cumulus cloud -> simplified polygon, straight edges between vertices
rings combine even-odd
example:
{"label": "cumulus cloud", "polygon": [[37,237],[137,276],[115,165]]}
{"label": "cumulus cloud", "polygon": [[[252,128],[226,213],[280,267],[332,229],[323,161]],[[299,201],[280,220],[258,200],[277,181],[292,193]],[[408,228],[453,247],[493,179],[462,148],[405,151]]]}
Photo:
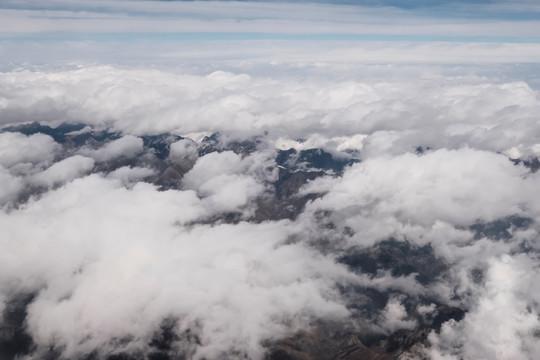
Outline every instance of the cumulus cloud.
{"label": "cumulus cloud", "polygon": [[198,148],[197,143],[191,140],[187,139],[183,139],[178,141],[171,144],[170,147],[170,158],[186,158],[191,160],[198,158]]}
{"label": "cumulus cloud", "polygon": [[399,299],[395,298],[391,298],[388,302],[382,313],[383,319],[381,323],[382,327],[388,331],[393,332],[399,329],[412,329],[416,326],[416,322],[413,320],[407,319],[408,315],[406,310],[404,306],[400,303]]}
{"label": "cumulus cloud", "polygon": [[97,149],[82,149],[80,152],[84,155],[94,158],[96,161],[101,162],[109,161],[121,157],[125,157],[129,158],[133,157],[142,151],[143,147],[143,140],[137,137],[130,135],[126,135],[119,139],[111,141],[111,142]]}
{"label": "cumulus cloud", "polygon": [[15,200],[17,195],[23,188],[23,181],[18,177],[14,176],[7,170],[4,167],[0,166],[0,184],[2,185],[0,188],[0,206],[4,205],[10,201]]}
{"label": "cumulus cloud", "polygon": [[274,160],[265,153],[259,153],[243,158],[231,151],[226,151],[221,153],[211,153],[198,159],[194,166],[183,178],[183,183],[186,189],[193,189],[208,202],[208,206],[215,211],[232,211],[248,204],[250,200],[262,194],[265,189],[264,181],[274,179],[274,172],[267,170]]}
{"label": "cumulus cloud", "polygon": [[0,164],[6,168],[11,168],[15,166],[18,168],[22,168],[27,164],[35,165],[41,163],[46,164],[53,160],[56,153],[60,147],[51,137],[43,134],[36,134],[28,136],[18,133],[5,132],[0,134]]}
{"label": "cumulus cloud", "polygon": [[503,255],[490,261],[485,287],[469,312],[462,322],[449,322],[444,325],[440,334],[431,334],[430,339],[431,347],[428,353],[434,358],[454,359],[461,358],[495,358],[499,359],[532,358],[538,349],[537,332],[539,327],[536,284],[539,273],[528,257]]}
{"label": "cumulus cloud", "polygon": [[25,208],[0,215],[4,236],[2,247],[11,251],[2,253],[2,293],[9,294],[16,290],[39,291],[29,308],[28,328],[38,346],[46,347],[54,340],[67,357],[97,348],[106,353],[115,349],[111,339],[128,337],[133,348],[144,348],[149,337],[165,317],[178,317],[180,329],[193,329],[202,341],[195,357],[212,356],[234,347],[253,356],[260,356],[262,339],[285,335],[296,327],[306,327],[312,317],[344,317],[348,313],[334,289],[334,282],[348,276],[342,267],[299,244],[284,244],[284,240],[298,229],[286,222],[211,226],[183,228],[176,224],[200,217],[206,210],[192,191],[173,191],[159,192],[151,185],[139,183],[128,191],[116,180],[93,175],[74,181],[28,204]]}
{"label": "cumulus cloud", "polygon": [[[401,343],[400,351],[436,358],[532,358],[538,352],[538,229],[540,206],[533,195],[540,182],[533,160],[539,154],[538,95],[527,83],[464,74],[453,76],[433,74],[355,78],[314,76],[313,65],[292,77],[288,66],[280,76],[226,71],[192,72],[93,65],[69,70],[15,70],[0,74],[0,110],[2,126],[39,120],[54,127],[65,121],[80,123],[82,130],[55,138],[42,134],[0,133],[0,248],[0,309],[7,309],[16,296],[31,294],[23,328],[36,345],[27,356],[39,360],[52,348],[66,358],[94,353],[104,358],[117,352],[149,356],[153,337],[168,322],[175,335],[171,349],[194,359],[244,356],[259,359],[283,338],[319,331],[325,322],[355,335],[378,352],[388,351],[393,340],[409,339],[417,345],[409,349]],[[329,171],[315,163],[309,168],[275,160],[292,148],[299,152],[324,148],[332,161],[351,160],[341,171]],[[385,338],[379,342],[360,337],[371,331]],[[281,208],[293,208],[298,216],[281,216]]]}
{"label": "cumulus cloud", "polygon": [[94,166],[94,160],[90,158],[76,155],[57,162],[45,170],[32,176],[29,180],[29,182],[36,185],[51,186],[61,184],[81,176],[90,171]]}
{"label": "cumulus cloud", "polygon": [[[275,140],[314,139],[318,136],[337,139],[332,144],[338,147],[350,139],[368,155],[384,152],[398,153],[413,150],[418,146],[437,148],[458,148],[466,145],[497,152],[503,152],[518,146],[523,154],[533,154],[539,129],[534,119],[539,107],[536,92],[523,82],[502,83],[475,76],[447,77],[426,75],[422,81],[406,78],[387,80],[332,81],[316,79],[277,81],[269,78],[224,72],[214,72],[207,75],[195,75],[172,71],[105,67],[85,67],[77,70],[44,72],[18,71],[5,73],[0,76],[0,90],[8,100],[2,108],[4,125],[36,120],[58,125],[61,121],[80,121],[100,127],[111,127],[128,135],[156,134],[171,131],[179,134],[220,132],[238,137],[268,133],[268,137]],[[137,139],[127,138],[107,149],[101,149],[94,155],[103,157],[117,146],[130,144],[134,153],[138,148]]]}
{"label": "cumulus cloud", "polygon": [[134,183],[135,183],[155,174],[154,170],[148,168],[138,167],[133,167],[123,166],[111,172],[107,175],[110,178],[114,178],[120,180],[124,185],[128,185]]}
{"label": "cumulus cloud", "polygon": [[420,156],[411,153],[393,157],[382,156],[369,159],[350,168],[342,178],[335,179],[325,178],[313,181],[302,191],[327,194],[310,205],[310,211],[325,209],[333,210],[332,219],[357,231],[357,240],[368,243],[406,232],[406,228],[412,228],[416,225],[423,227],[433,227],[439,222],[452,224],[454,226],[465,226],[480,220],[488,221],[522,212],[527,205],[530,194],[538,181],[536,177],[522,178],[527,170],[513,165],[506,157],[489,152],[464,148],[459,150],[439,150]]}

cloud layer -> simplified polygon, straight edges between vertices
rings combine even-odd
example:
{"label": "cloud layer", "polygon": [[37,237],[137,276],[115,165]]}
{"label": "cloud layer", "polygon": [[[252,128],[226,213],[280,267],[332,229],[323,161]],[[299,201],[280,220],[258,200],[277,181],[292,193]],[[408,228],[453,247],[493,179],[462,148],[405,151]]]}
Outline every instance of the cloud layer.
{"label": "cloud layer", "polygon": [[[26,316],[17,329],[31,337],[33,345],[27,349],[26,358],[76,358],[91,354],[103,359],[120,353],[143,359],[158,351],[181,358],[263,358],[279,347],[335,326],[334,334],[351,333],[369,351],[397,356],[391,346],[394,339],[413,338],[411,344],[400,344],[401,357],[533,359],[538,350],[539,309],[538,230],[540,207],[534,195],[540,181],[537,164],[540,153],[537,92],[525,82],[463,74],[459,76],[435,74],[330,79],[305,69],[302,76],[292,76],[286,65],[279,77],[228,71],[192,72],[107,66],[91,66],[65,70],[14,70],[0,74],[0,151],[0,306],[5,330],[17,328],[9,315],[14,302],[27,295]],[[166,350],[158,348],[155,337],[165,328],[173,334]]]}
{"label": "cloud layer", "polygon": [[[283,81],[261,76],[218,71],[202,76],[172,71],[121,68],[98,66],[66,71],[13,71],[0,74],[2,125],[8,125],[36,121],[56,125],[66,121],[83,123],[135,135],[174,132],[181,135],[221,132],[228,136],[262,135],[265,131],[272,140],[280,137],[308,139],[320,135],[331,138],[371,135],[361,141],[365,154],[388,152],[396,155],[417,146],[455,149],[466,145],[495,152],[516,151],[521,155],[533,155],[537,153],[538,126],[535,117],[540,105],[535,91],[523,82],[501,82],[475,76],[445,77],[426,74],[424,78],[378,79],[366,78],[362,81],[335,81],[312,78],[303,80],[288,79]],[[113,156],[112,152],[119,151],[130,142],[126,138],[95,153],[94,157]],[[135,138],[129,147],[137,147]]]}
{"label": "cloud layer", "polygon": [[434,2],[418,1],[345,1],[339,2],[315,1],[272,2],[262,1],[105,1],[86,0],[71,4],[64,1],[33,2],[8,0],[0,3],[0,53],[4,64],[34,64],[41,65],[81,63],[165,64],[194,66],[219,62],[236,63],[256,62],[268,64],[272,62],[340,62],[388,64],[403,63],[411,64],[536,63],[539,56],[540,10],[532,1],[491,1],[487,2],[441,1]]}

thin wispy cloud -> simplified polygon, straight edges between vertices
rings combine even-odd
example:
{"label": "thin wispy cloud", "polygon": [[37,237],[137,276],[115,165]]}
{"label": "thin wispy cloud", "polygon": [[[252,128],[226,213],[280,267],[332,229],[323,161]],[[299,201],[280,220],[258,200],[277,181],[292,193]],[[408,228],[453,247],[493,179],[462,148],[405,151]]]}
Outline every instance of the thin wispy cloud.
{"label": "thin wispy cloud", "polygon": [[[295,2],[289,3],[256,2],[180,1],[85,1],[74,3],[60,1],[44,3],[7,1],[0,4],[0,30],[1,50],[7,61],[18,62],[25,60],[9,56],[17,46],[38,46],[45,43],[52,48],[48,53],[84,58],[86,49],[99,53],[109,52],[110,61],[126,61],[121,56],[110,54],[118,43],[127,53],[137,44],[162,47],[158,53],[168,48],[197,49],[194,43],[214,41],[265,41],[294,42],[297,49],[310,41],[349,42],[347,46],[365,48],[357,45],[367,42],[383,42],[390,46],[395,42],[533,43],[538,45],[540,29],[539,10],[531,3],[497,2],[487,3],[448,2],[432,5],[428,4],[378,3],[343,3],[339,4]],[[528,57],[517,57],[514,61],[529,62],[536,52],[527,52]],[[65,54],[55,48],[55,43],[67,50]],[[102,48],[111,43],[115,44],[106,51]],[[508,6],[515,11],[507,11]],[[25,51],[17,49],[17,54]]]}
{"label": "thin wispy cloud", "polygon": [[16,33],[55,32],[67,31],[82,33],[115,33],[153,32],[168,33],[182,32],[229,33],[312,34],[343,34],[386,35],[460,37],[464,39],[482,36],[495,39],[499,37],[536,39],[540,22],[533,18],[516,19],[509,16],[469,16],[475,13],[483,14],[481,6],[467,8],[460,4],[455,4],[456,9],[466,9],[472,12],[467,17],[464,12],[437,12],[438,7],[423,12],[395,7],[363,6],[303,3],[199,2],[118,2],[102,1],[96,2],[79,2],[74,6],[62,2],[34,8],[31,4],[25,8],[11,9],[6,5],[2,10],[2,31]]}

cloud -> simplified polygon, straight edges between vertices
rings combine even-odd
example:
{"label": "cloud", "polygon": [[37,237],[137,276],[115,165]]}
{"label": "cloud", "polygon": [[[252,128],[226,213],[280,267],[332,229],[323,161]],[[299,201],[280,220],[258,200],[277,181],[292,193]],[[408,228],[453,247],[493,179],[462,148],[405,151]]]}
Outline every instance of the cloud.
{"label": "cloud", "polygon": [[535,63],[539,55],[539,7],[530,2],[514,1],[469,3],[461,1],[453,2],[380,2],[376,1],[335,3],[297,1],[293,2],[235,1],[81,1],[71,5],[63,1],[50,1],[46,3],[3,1],[0,7],[0,52],[5,64],[35,63],[38,57],[40,64],[105,63],[144,64],[166,63],[175,67],[182,63],[188,67],[219,63],[226,64],[257,61],[267,64],[277,61],[309,63],[313,62],[390,63],[424,64],[517,63]]}
{"label": "cloud", "polygon": [[429,355],[434,358],[471,358],[494,358],[503,359],[526,358],[532,359],[538,348],[537,339],[534,333],[540,325],[538,319],[538,307],[534,304],[537,300],[535,288],[538,276],[538,272],[531,263],[531,259],[523,255],[513,257],[506,254],[490,261],[485,287],[473,307],[461,323],[449,322],[444,325],[440,334],[431,334],[429,339],[432,345],[429,351]]}
{"label": "cloud", "polygon": [[217,212],[222,211],[232,211],[246,205],[264,192],[265,188],[264,182],[275,178],[274,172],[267,169],[272,167],[273,159],[263,152],[243,158],[231,151],[226,151],[219,153],[215,152],[199,158],[193,167],[184,177],[182,181],[185,188],[194,190],[208,202],[207,206]]}
{"label": "cloud", "polygon": [[14,176],[7,170],[4,167],[0,166],[0,184],[2,184],[0,192],[0,207],[11,201],[16,199],[17,195],[23,188],[23,183],[20,178]]}
{"label": "cloud", "polygon": [[28,136],[18,133],[5,132],[0,134],[0,165],[6,168],[11,168],[16,167],[13,171],[17,172],[17,168],[21,168],[26,164],[36,165],[41,163],[46,164],[52,160],[60,147],[50,136],[42,134],[36,134]]}
{"label": "cloud", "polygon": [[[503,82],[475,76],[443,77],[427,74],[421,82],[413,78],[375,79],[332,81],[314,78],[278,82],[260,75],[214,72],[207,75],[196,75],[175,71],[97,66],[65,71],[60,70],[46,72],[16,71],[4,73],[0,78],[0,89],[8,101],[2,109],[4,125],[37,120],[57,125],[63,121],[81,121],[101,128],[110,127],[127,135],[139,135],[172,132],[180,134],[221,132],[229,136],[263,135],[266,130],[270,139],[307,139],[316,137],[351,137],[368,135],[361,141],[366,157],[376,153],[410,151],[418,146],[456,148],[467,146],[502,152],[512,147],[521,147],[524,154],[532,153],[539,130],[534,118],[539,106],[535,91],[523,82]],[[136,139],[126,137],[121,144],[137,148]],[[96,157],[116,149],[99,150]],[[18,88],[10,81],[17,78]]]}
{"label": "cloud", "polygon": [[406,310],[404,306],[400,303],[399,299],[395,298],[391,298],[388,302],[385,308],[382,313],[383,317],[383,320],[381,325],[385,328],[391,333],[399,329],[414,329],[417,324],[414,320],[407,320],[408,315]]}
{"label": "cloud", "polygon": [[[66,38],[47,42],[34,38],[0,41],[0,53],[6,60],[1,69],[11,70],[21,64],[35,63],[35,53],[43,54],[37,66],[53,65],[58,66],[86,65],[100,63],[112,63],[135,66],[157,64],[171,68],[185,68],[189,71],[197,67],[201,71],[230,69],[245,71],[248,67],[256,65],[262,67],[264,71],[276,72],[275,64],[287,64],[293,67],[307,67],[315,64],[315,68],[331,64],[354,65],[408,65],[412,66],[425,65],[456,65],[451,70],[459,70],[462,66],[479,65],[491,65],[490,69],[479,66],[476,71],[482,72],[494,69],[500,76],[499,65],[506,64],[512,72],[517,72],[520,77],[535,78],[536,72],[523,72],[523,66],[536,66],[540,51],[540,45],[536,42],[513,42],[509,40],[487,41],[483,38],[477,38],[467,41],[460,39],[449,41],[443,37],[425,41],[389,36],[371,39],[367,36],[360,36],[347,39],[320,38],[294,39],[265,37],[252,39],[248,35],[245,40],[219,39],[204,41],[193,35],[169,35],[171,39],[167,41],[167,35],[157,34],[153,37],[137,38],[134,34],[129,42],[124,39],[100,41],[99,37],[82,40]],[[387,67],[381,76],[387,76],[392,67]],[[346,71],[343,75],[356,76],[354,72]]]}
{"label": "cloud", "polygon": [[115,140],[97,149],[90,149],[86,148],[81,150],[81,154],[94,158],[96,161],[101,162],[109,161],[121,157],[131,158],[143,151],[143,140],[137,137],[129,135],[127,135],[119,139]]}
{"label": "cloud", "polygon": [[[246,73],[199,67],[190,72],[181,69],[110,66],[82,66],[69,69],[11,70],[0,74],[0,113],[3,127],[39,120],[54,127],[65,121],[83,124],[85,133],[75,133],[58,143],[48,136],[4,132],[0,134],[0,224],[2,231],[0,261],[0,302],[5,309],[20,294],[31,294],[24,328],[37,346],[29,358],[43,358],[52,346],[65,357],[80,357],[96,351],[102,358],[121,352],[151,356],[155,334],[168,325],[174,334],[170,350],[195,358],[263,358],[274,342],[315,331],[326,321],[342,331],[352,332],[375,351],[391,351],[384,345],[404,338],[417,343],[408,354],[438,358],[532,358],[537,351],[535,332],[538,328],[537,260],[540,207],[534,195],[540,175],[522,162],[539,155],[538,95],[526,82],[468,73],[470,69],[399,67],[359,67],[345,63],[275,64],[267,75],[248,65]],[[338,159],[356,159],[340,173],[312,172],[277,166],[276,157],[289,148],[304,150],[322,148]],[[171,144],[169,156],[156,157],[145,136],[164,133],[186,137]],[[278,187],[289,181],[290,189],[301,189],[281,202],[274,198]],[[293,207],[299,215],[294,219],[280,219],[279,207]],[[158,187],[158,179],[169,170],[172,186]],[[255,215],[264,205],[276,213],[262,220]],[[119,139],[96,141],[102,129]],[[383,338],[380,342],[363,339],[374,334]]]}
{"label": "cloud", "polygon": [[[488,5],[454,3],[452,7],[419,7],[425,11],[384,6],[367,6],[363,4],[333,4],[303,2],[285,3],[211,1],[207,2],[172,2],[140,1],[136,3],[112,1],[83,1],[74,5],[58,2],[37,5],[30,3],[5,3],[0,12],[4,32],[15,33],[43,32],[108,33],[150,32],[168,33],[172,32],[287,33],[389,34],[441,35],[490,36],[496,35],[509,36],[536,36],[539,24],[536,18],[523,16],[519,19],[509,16],[507,10],[498,11]],[[523,14],[538,13],[538,9],[524,4],[518,7],[513,3],[513,10],[523,9]],[[479,12],[486,13],[481,19],[471,15]]]}
{"label": "cloud", "polygon": [[371,239],[383,239],[393,235],[396,230],[399,234],[405,225],[428,227],[435,225],[438,220],[456,226],[465,226],[480,219],[488,221],[518,213],[527,205],[530,192],[536,185],[536,178],[522,179],[527,169],[514,166],[506,157],[492,153],[464,148],[457,150],[438,150],[422,156],[408,154],[392,157],[382,156],[369,159],[348,169],[341,179],[322,178],[314,181],[304,188],[304,192],[325,193],[324,197],[313,202],[310,206],[310,212],[328,208],[333,211],[333,219],[350,227],[358,233],[358,238],[367,241]]}
{"label": "cloud", "polygon": [[97,349],[104,353],[117,349],[111,339],[129,339],[132,349],[145,349],[152,332],[158,328],[163,317],[178,317],[181,331],[190,328],[201,338],[201,344],[195,357],[215,356],[232,348],[247,352],[251,356],[259,356],[261,351],[260,339],[286,335],[295,327],[305,327],[313,317],[344,317],[348,314],[334,288],[335,281],[348,276],[343,268],[300,244],[283,244],[287,237],[297,229],[287,222],[251,224],[182,227],[177,224],[202,216],[206,210],[192,191],[160,191],[148,184],[140,183],[127,190],[117,180],[90,175],[53,190],[19,210],[0,214],[0,222],[6,236],[1,238],[2,247],[12,249],[1,256],[1,292],[8,295],[18,290],[39,291],[28,310],[28,329],[39,349],[46,349],[53,340],[67,357]]}
{"label": "cloud", "polygon": [[196,159],[198,156],[198,152],[197,143],[191,140],[183,139],[178,141],[171,144],[170,147],[170,158],[179,158]]}
{"label": "cloud", "polygon": [[32,176],[29,180],[30,183],[37,185],[47,186],[49,187],[67,182],[79,177],[90,171],[94,166],[94,160],[90,158],[76,155],[65,159],[55,163],[45,170]]}
{"label": "cloud", "polygon": [[120,180],[124,185],[128,185],[136,183],[150,176],[155,175],[155,171],[151,169],[147,168],[139,167],[133,167],[123,166],[111,172],[107,176],[108,178],[112,178]]}

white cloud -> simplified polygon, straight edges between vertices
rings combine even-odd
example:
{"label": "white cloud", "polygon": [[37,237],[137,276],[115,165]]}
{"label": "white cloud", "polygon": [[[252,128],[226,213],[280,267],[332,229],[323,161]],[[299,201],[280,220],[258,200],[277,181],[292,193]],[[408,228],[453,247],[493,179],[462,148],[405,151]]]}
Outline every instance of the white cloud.
{"label": "white cloud", "polygon": [[528,205],[532,189],[536,186],[537,178],[522,178],[527,169],[514,166],[506,157],[488,152],[464,148],[459,150],[440,150],[420,156],[408,154],[393,157],[385,156],[375,157],[354,165],[344,173],[343,178],[332,179],[322,178],[314,181],[305,187],[304,192],[328,193],[323,197],[309,205],[309,211],[328,209],[333,211],[332,219],[355,230],[357,239],[368,244],[376,240],[383,239],[402,233],[405,227],[419,225],[424,228],[433,226],[439,221],[457,226],[467,226],[481,219],[488,221],[518,213],[532,205]]}
{"label": "white cloud", "polygon": [[[221,132],[228,136],[241,138],[249,134],[260,135],[267,130],[269,139],[313,139],[313,145],[329,142],[337,148],[359,134],[364,156],[388,152],[395,154],[411,151],[420,145],[436,148],[458,148],[465,145],[500,152],[518,146],[523,154],[533,153],[540,130],[534,119],[540,105],[535,91],[523,82],[502,82],[474,76],[444,77],[427,74],[421,82],[413,78],[371,79],[352,81],[326,80],[315,78],[280,81],[258,76],[218,72],[205,76],[174,71],[104,67],[82,67],[78,70],[41,72],[17,71],[0,74],[0,94],[10,101],[1,110],[3,122],[13,124],[36,120],[58,124],[63,121],[80,121],[100,127],[111,125],[114,130],[133,135],[152,134],[170,131],[180,134]],[[138,140],[126,137],[124,145],[130,144],[136,153]],[[99,149],[100,156],[115,149]],[[116,149],[115,156],[127,149]]]}
{"label": "white cloud", "polygon": [[36,134],[28,136],[18,133],[5,132],[0,134],[0,165],[7,168],[17,165],[19,168],[22,164],[29,163],[34,165],[41,163],[47,164],[53,159],[60,147],[50,136],[42,134]]}
{"label": "white cloud", "polygon": [[[386,333],[419,325],[407,311],[410,306],[427,318],[440,306],[413,304],[419,298],[468,310],[464,320],[445,324],[440,335],[431,334],[426,354],[443,358],[524,358],[538,351],[533,333],[538,328],[537,263],[535,256],[540,206],[534,196],[540,175],[507,159],[538,154],[540,130],[537,120],[539,106],[537,92],[523,82],[457,73],[442,75],[410,68],[362,68],[365,73],[347,76],[350,69],[360,69],[349,64],[269,65],[269,74],[197,70],[190,73],[181,70],[94,66],[65,70],[17,70],[0,73],[0,113],[3,125],[39,120],[54,126],[65,120],[122,133],[123,137],[96,148],[73,149],[68,142],[63,149],[48,136],[0,133],[0,204],[11,204],[31,183],[53,187],[39,196],[1,210],[0,265],[0,299],[7,299],[18,292],[39,291],[28,309],[28,329],[39,348],[55,340],[72,358],[97,348],[105,352],[114,347],[110,340],[131,337],[131,350],[143,348],[164,317],[177,317],[180,332],[190,327],[202,340],[193,358],[218,358],[221,351],[236,349],[255,359],[262,356],[261,340],[284,337],[322,317],[348,321],[349,314],[336,286],[352,284],[386,293],[396,292],[372,321],[354,319],[360,324]],[[245,222],[255,209],[257,197],[268,196],[277,177],[274,148],[303,150],[319,146],[335,154],[350,147],[358,150],[361,162],[345,169],[343,177],[324,176],[307,184],[300,193],[318,192],[322,197],[309,203],[296,221]],[[240,155],[232,151],[214,152],[199,157],[197,144],[187,139],[173,143],[163,166],[186,159],[195,164],[180,182],[181,190],[158,191],[156,186],[142,181],[160,171],[141,167],[122,167],[107,174],[86,175],[95,162],[113,161],[123,156],[135,158],[144,149],[140,135],[169,132],[180,135],[220,133],[224,142],[260,136],[257,152]],[[445,272],[426,286],[413,274],[395,277],[390,269],[356,275],[335,261],[349,246],[366,247],[391,237],[416,246],[430,245]],[[516,214],[534,219],[529,229],[509,229],[510,238],[496,241],[485,236],[475,240],[470,224],[488,222]],[[226,212],[240,212],[243,220],[235,224],[205,223]],[[373,69],[390,73],[380,77],[364,75]],[[440,52],[462,49],[445,44]],[[407,47],[429,53],[433,47]],[[480,272],[479,279],[472,279],[472,270]],[[320,252],[318,241],[328,245]],[[484,328],[494,329],[487,337]]]}
{"label": "white cloud", "polygon": [[57,162],[45,170],[30,177],[29,181],[31,184],[47,186],[49,187],[67,182],[79,177],[89,172],[94,166],[94,160],[90,158],[78,155],[73,156]]}
{"label": "white cloud", "polygon": [[511,257],[507,255],[491,260],[485,287],[471,310],[460,323],[452,322],[444,324],[440,335],[432,333],[429,338],[431,345],[428,354],[434,358],[452,358],[477,359],[481,358],[514,359],[534,359],[538,350],[538,342],[534,333],[540,325],[539,318],[537,283],[539,273],[535,266],[531,264],[531,259],[524,256]]}
{"label": "white cloud", "polygon": [[408,315],[405,308],[398,298],[392,296],[389,300],[386,306],[382,312],[382,320],[381,325],[383,328],[391,333],[399,329],[414,329],[417,324],[415,320],[411,319],[408,319]]}
{"label": "white cloud", "polygon": [[129,185],[140,181],[145,178],[150,176],[155,175],[155,171],[148,168],[123,166],[107,174],[107,178],[112,178],[120,180],[124,185]]}
{"label": "white cloud", "polygon": [[170,158],[186,158],[190,160],[196,159],[198,156],[198,145],[194,141],[187,139],[183,139],[178,141],[171,144],[170,147]]}
{"label": "white cloud", "polygon": [[273,159],[266,153],[257,153],[243,158],[231,151],[220,152],[214,152],[199,158],[191,170],[183,177],[182,182],[186,189],[196,190],[200,197],[206,198],[207,206],[214,211],[232,211],[248,204],[252,200],[263,193],[265,189],[264,182],[274,178],[274,173],[266,168],[272,166]]}
{"label": "white cloud", "polygon": [[22,179],[13,175],[7,170],[2,166],[0,166],[0,207],[13,200],[15,200],[18,194],[23,188],[23,183]]}
{"label": "white cloud", "polygon": [[79,151],[82,154],[93,158],[99,162],[103,162],[112,160],[121,157],[131,158],[143,151],[143,140],[137,137],[130,135],[126,135],[119,139],[112,141],[97,149],[85,148]]}
{"label": "white cloud", "polygon": [[5,251],[0,255],[0,292],[10,294],[18,289],[41,290],[28,309],[28,328],[38,346],[48,347],[52,340],[65,347],[65,357],[98,348],[106,352],[113,338],[133,337],[132,347],[144,348],[149,338],[164,317],[178,317],[180,329],[190,328],[199,334],[202,344],[195,357],[213,356],[233,348],[247,352],[250,357],[260,357],[262,339],[283,336],[298,327],[306,327],[311,319],[323,317],[342,318],[348,314],[334,289],[335,281],[349,277],[342,267],[300,244],[283,244],[287,237],[299,230],[289,222],[183,227],[177,224],[201,217],[206,210],[192,191],[157,191],[153,185],[139,183],[129,190],[121,186],[119,181],[91,175],[49,192],[20,209],[0,214],[0,224],[5,235],[0,240]]}

